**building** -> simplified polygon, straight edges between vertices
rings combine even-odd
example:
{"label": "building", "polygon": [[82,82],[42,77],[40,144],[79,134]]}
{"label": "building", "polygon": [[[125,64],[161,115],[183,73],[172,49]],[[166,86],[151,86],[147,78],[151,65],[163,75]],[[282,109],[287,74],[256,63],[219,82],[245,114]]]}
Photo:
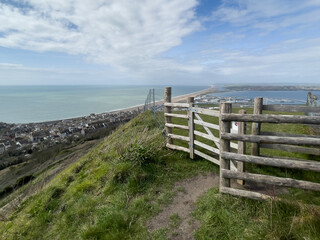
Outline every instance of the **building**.
{"label": "building", "polygon": [[308,92],[307,101],[307,105],[313,107],[320,107],[320,98],[317,96],[312,94],[312,92]]}
{"label": "building", "polygon": [[4,143],[0,143],[0,154],[3,154],[6,148]]}
{"label": "building", "polygon": [[[312,94],[312,92],[308,92],[307,101],[307,106],[314,107],[320,107],[320,98],[317,96]],[[320,116],[320,113],[316,113],[310,112],[307,114],[310,116]]]}

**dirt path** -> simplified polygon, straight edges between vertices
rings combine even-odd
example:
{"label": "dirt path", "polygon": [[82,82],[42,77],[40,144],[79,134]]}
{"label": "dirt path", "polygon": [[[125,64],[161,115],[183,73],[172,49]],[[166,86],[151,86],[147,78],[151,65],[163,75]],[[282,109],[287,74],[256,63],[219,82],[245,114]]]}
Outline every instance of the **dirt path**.
{"label": "dirt path", "polygon": [[175,229],[171,229],[167,235],[168,239],[185,240],[193,239],[193,232],[199,227],[200,223],[194,220],[190,215],[193,209],[194,204],[197,200],[199,196],[206,192],[210,188],[218,186],[219,182],[219,176],[216,174],[209,174],[204,176],[203,175],[199,175],[195,177],[176,183],[174,189],[177,193],[173,200],[171,204],[165,207],[161,213],[149,221],[148,226],[149,231],[152,232],[159,229],[166,228],[170,228],[170,221],[172,218],[172,216],[179,220],[178,226],[175,227]]}

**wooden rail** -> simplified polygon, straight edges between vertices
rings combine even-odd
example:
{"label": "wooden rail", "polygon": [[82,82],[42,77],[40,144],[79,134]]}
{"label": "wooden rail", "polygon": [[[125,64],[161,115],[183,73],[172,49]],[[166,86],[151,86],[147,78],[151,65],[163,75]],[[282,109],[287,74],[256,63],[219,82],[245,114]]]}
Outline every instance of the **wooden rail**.
{"label": "wooden rail", "polygon": [[316,138],[304,137],[289,137],[271,136],[251,135],[242,135],[230,133],[221,133],[221,138],[225,140],[233,140],[250,142],[255,143],[270,143],[285,144],[300,145],[304,145],[319,146],[320,144],[320,139]]}
{"label": "wooden rail", "polygon": [[201,147],[207,150],[217,154],[221,154],[220,153],[219,149],[217,149],[213,147],[199,141],[195,140],[194,139],[194,144],[197,146]]}
{"label": "wooden rail", "polygon": [[262,109],[267,111],[271,111],[288,112],[296,112],[311,113],[309,112],[316,113],[320,113],[320,107],[299,106],[282,105],[263,105]]}
{"label": "wooden rail", "polygon": [[174,117],[179,118],[188,119],[188,116],[186,115],[180,114],[166,113],[163,115],[166,117]]}
{"label": "wooden rail", "polygon": [[217,164],[215,165],[220,165],[220,161],[217,159],[201,152],[197,150],[195,150],[195,154],[211,162]]}
{"label": "wooden rail", "polygon": [[166,146],[168,148],[175,150],[183,151],[187,153],[188,153],[191,151],[187,148],[183,147],[167,143]]}
{"label": "wooden rail", "polygon": [[189,127],[188,126],[175,124],[166,123],[165,126],[171,128],[176,128],[185,130],[189,130]]}
{"label": "wooden rail", "polygon": [[239,172],[226,170],[222,170],[222,175],[227,178],[236,179],[240,179],[249,181],[253,181],[259,183],[263,183],[267,184],[280,186],[287,187],[299,188],[309,190],[319,191],[320,187],[320,184],[301,180],[299,180],[288,178],[277,177],[258,174],[247,173],[243,172]]}
{"label": "wooden rail", "polygon": [[176,139],[186,141],[188,141],[189,143],[190,139],[191,138],[184,136],[172,134],[168,134],[168,136],[172,139]]}
{"label": "wooden rail", "polygon": [[221,140],[213,135],[211,135],[195,130],[194,129],[194,134],[201,137],[205,138],[209,140],[211,140],[215,142],[219,142]]}
{"label": "wooden rail", "polygon": [[270,123],[283,123],[304,124],[320,124],[320,117],[305,116],[295,115],[274,115],[270,114],[266,115],[255,115],[229,114],[223,114],[219,117],[224,121],[236,121],[249,122]]}
{"label": "wooden rail", "polygon": [[313,135],[297,134],[293,134],[281,132],[260,132],[260,135],[274,136],[291,137],[305,137],[316,138],[320,138],[320,136]]}
{"label": "wooden rail", "polygon": [[219,130],[219,125],[214,124],[210,123],[197,120],[194,120],[194,122],[195,124],[207,127],[214,129]]}
{"label": "wooden rail", "polygon": [[244,197],[253,199],[258,200],[266,200],[271,198],[271,197],[265,194],[254,192],[239,189],[235,189],[230,187],[220,187],[220,192],[236,196]]}
{"label": "wooden rail", "polygon": [[187,103],[175,103],[167,102],[169,103],[164,103],[164,106],[169,107],[176,107],[185,108],[189,108],[189,104]]}
{"label": "wooden rail", "polygon": [[[220,139],[215,137],[214,135],[208,127],[204,126],[203,127],[205,131],[206,131],[208,135],[212,137],[214,139],[209,139],[210,140],[214,141],[215,145],[219,148],[220,148],[220,142],[219,144]],[[199,114],[195,113],[195,116],[198,120],[203,121]],[[200,132],[199,132],[195,130],[194,129],[194,133],[196,136],[198,132],[198,136],[201,136],[201,135],[200,134],[202,133]],[[208,139],[205,135],[202,136],[203,137]]]}
{"label": "wooden rail", "polygon": [[284,151],[289,152],[302,153],[311,155],[315,155],[319,156],[320,154],[320,149],[318,148],[310,148],[306,147],[296,146],[281,144],[262,144],[261,143],[260,148],[272,149]]}
{"label": "wooden rail", "polygon": [[235,153],[226,152],[222,152],[221,155],[224,159],[240,161],[262,165],[263,165],[288,168],[306,170],[320,172],[320,162],[312,161],[303,161],[299,160],[299,161],[295,160],[278,158],[273,158],[257,156],[244,155]]}
{"label": "wooden rail", "polygon": [[192,107],[187,110],[194,112],[195,113],[197,113],[202,114],[215,117],[219,117],[219,113],[220,115],[219,111],[212,110],[201,108]]}

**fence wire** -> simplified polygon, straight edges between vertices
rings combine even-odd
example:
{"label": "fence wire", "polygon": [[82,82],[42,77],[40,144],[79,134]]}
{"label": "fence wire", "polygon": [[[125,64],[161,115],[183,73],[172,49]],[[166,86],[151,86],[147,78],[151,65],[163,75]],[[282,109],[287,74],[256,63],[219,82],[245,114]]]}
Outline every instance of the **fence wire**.
{"label": "fence wire", "polygon": [[144,111],[146,111],[150,110],[156,123],[158,128],[162,130],[164,133],[165,124],[164,120],[164,116],[163,111],[164,111],[163,98],[163,89],[158,89],[152,88],[151,90],[150,88],[146,98],[144,107]]}

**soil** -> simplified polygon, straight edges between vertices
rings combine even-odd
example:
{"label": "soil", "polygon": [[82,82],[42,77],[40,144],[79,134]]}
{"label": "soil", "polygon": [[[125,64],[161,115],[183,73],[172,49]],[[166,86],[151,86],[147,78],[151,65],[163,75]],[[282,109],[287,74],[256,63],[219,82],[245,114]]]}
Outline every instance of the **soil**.
{"label": "soil", "polygon": [[201,175],[176,183],[174,189],[177,194],[174,198],[173,202],[169,205],[163,208],[162,212],[158,215],[149,221],[148,226],[149,233],[158,229],[167,228],[169,229],[170,220],[170,216],[174,215],[178,215],[180,219],[180,225],[174,229],[170,229],[169,233],[167,235],[168,239],[182,240],[189,240],[194,239],[193,232],[200,226],[200,222],[193,219],[190,215],[194,208],[194,204],[201,195],[211,188],[219,186],[219,175],[211,173],[205,176]]}
{"label": "soil", "polygon": [[[200,227],[201,223],[193,218],[190,214],[193,212],[194,205],[198,198],[208,190],[213,187],[219,187],[219,175],[217,174],[211,173],[207,175],[201,175],[188,179],[176,183],[174,187],[176,194],[171,204],[164,207],[160,213],[149,221],[147,226],[150,233],[160,229],[166,229],[167,231],[166,238],[173,240],[194,240],[194,231]],[[273,196],[288,193],[288,189],[282,187],[278,187],[250,182],[246,182],[245,186],[239,185],[235,180],[231,180],[231,187],[257,192]],[[170,217],[174,215],[180,217],[179,225],[174,227],[170,226]]]}

